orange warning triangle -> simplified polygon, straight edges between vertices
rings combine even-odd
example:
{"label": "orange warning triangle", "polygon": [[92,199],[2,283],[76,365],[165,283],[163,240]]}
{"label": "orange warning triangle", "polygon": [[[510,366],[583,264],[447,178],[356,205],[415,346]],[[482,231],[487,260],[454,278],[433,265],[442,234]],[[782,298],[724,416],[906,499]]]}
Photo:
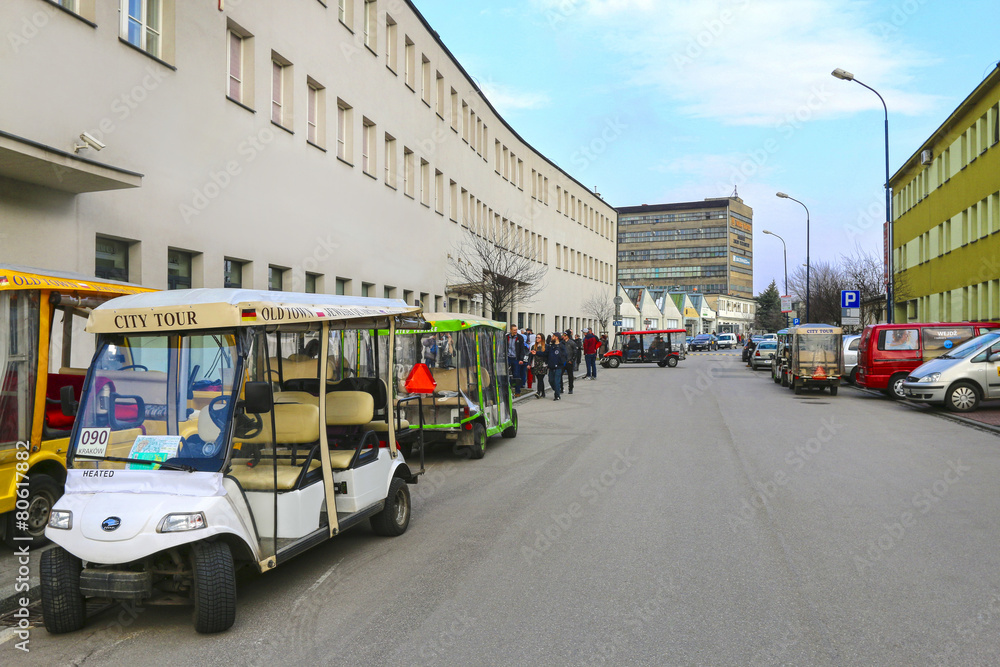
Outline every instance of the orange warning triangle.
{"label": "orange warning triangle", "polygon": [[824,368],[822,366],[818,366],[814,374],[815,377],[822,378],[826,377],[826,373]]}
{"label": "orange warning triangle", "polygon": [[411,394],[433,394],[436,387],[436,383],[430,370],[425,363],[418,363],[413,366],[406,379],[405,384],[406,391]]}

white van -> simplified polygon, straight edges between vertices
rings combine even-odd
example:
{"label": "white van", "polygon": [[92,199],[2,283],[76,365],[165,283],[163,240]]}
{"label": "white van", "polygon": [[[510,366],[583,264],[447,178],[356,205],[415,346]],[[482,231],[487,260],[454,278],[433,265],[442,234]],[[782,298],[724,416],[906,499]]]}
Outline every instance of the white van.
{"label": "white van", "polygon": [[736,335],[732,333],[722,333],[717,336],[718,349],[735,349],[737,345]]}

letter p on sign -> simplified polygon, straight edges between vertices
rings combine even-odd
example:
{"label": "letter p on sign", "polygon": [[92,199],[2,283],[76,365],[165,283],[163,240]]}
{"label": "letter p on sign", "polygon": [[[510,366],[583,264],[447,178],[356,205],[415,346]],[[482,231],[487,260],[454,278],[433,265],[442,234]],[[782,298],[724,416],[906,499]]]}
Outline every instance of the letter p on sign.
{"label": "letter p on sign", "polygon": [[860,301],[860,291],[856,290],[842,290],[841,295],[841,304],[842,308],[858,308],[861,306]]}

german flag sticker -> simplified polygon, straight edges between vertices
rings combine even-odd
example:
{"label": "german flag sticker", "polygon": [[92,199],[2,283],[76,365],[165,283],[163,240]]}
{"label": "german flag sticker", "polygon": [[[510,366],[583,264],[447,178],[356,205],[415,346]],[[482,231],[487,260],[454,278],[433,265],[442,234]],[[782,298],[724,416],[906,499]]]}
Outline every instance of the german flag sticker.
{"label": "german flag sticker", "polygon": [[241,310],[242,314],[242,322],[249,322],[256,321],[257,316],[255,308],[245,308]]}

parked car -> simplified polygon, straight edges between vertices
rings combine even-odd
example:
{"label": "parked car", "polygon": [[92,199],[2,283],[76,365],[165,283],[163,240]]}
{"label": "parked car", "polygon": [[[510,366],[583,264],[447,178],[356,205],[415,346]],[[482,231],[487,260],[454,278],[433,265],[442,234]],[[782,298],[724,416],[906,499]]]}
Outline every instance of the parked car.
{"label": "parked car", "polygon": [[722,333],[717,336],[718,344],[718,349],[735,349],[737,345],[736,335],[732,333]]}
{"label": "parked car", "polygon": [[928,323],[878,324],[865,327],[859,346],[856,379],[857,386],[884,391],[890,398],[901,399],[906,398],[902,384],[916,368],[971,339],[991,330],[1000,328],[1000,324],[962,322],[958,323]]}
{"label": "parked car", "polygon": [[910,373],[902,385],[906,399],[918,402],[944,405],[950,410],[957,412],[968,412],[976,409],[981,400],[1000,399],[1000,382],[996,382],[1000,372],[1000,332],[990,332],[972,339],[920,366]]}
{"label": "parked car", "polygon": [[718,343],[714,335],[710,334],[699,334],[692,340],[689,346],[689,351],[709,351],[718,349]]}
{"label": "parked car", "polygon": [[741,358],[743,362],[749,363],[749,359],[753,349],[763,338],[759,335],[753,335],[748,337],[743,346]]}
{"label": "parked car", "polygon": [[777,341],[764,340],[757,345],[750,359],[751,368],[755,371],[764,366],[771,367],[775,356],[777,345]]}
{"label": "parked car", "polygon": [[856,384],[856,379],[858,352],[861,338],[860,334],[843,335],[843,362],[842,377],[846,379],[850,384]]}

